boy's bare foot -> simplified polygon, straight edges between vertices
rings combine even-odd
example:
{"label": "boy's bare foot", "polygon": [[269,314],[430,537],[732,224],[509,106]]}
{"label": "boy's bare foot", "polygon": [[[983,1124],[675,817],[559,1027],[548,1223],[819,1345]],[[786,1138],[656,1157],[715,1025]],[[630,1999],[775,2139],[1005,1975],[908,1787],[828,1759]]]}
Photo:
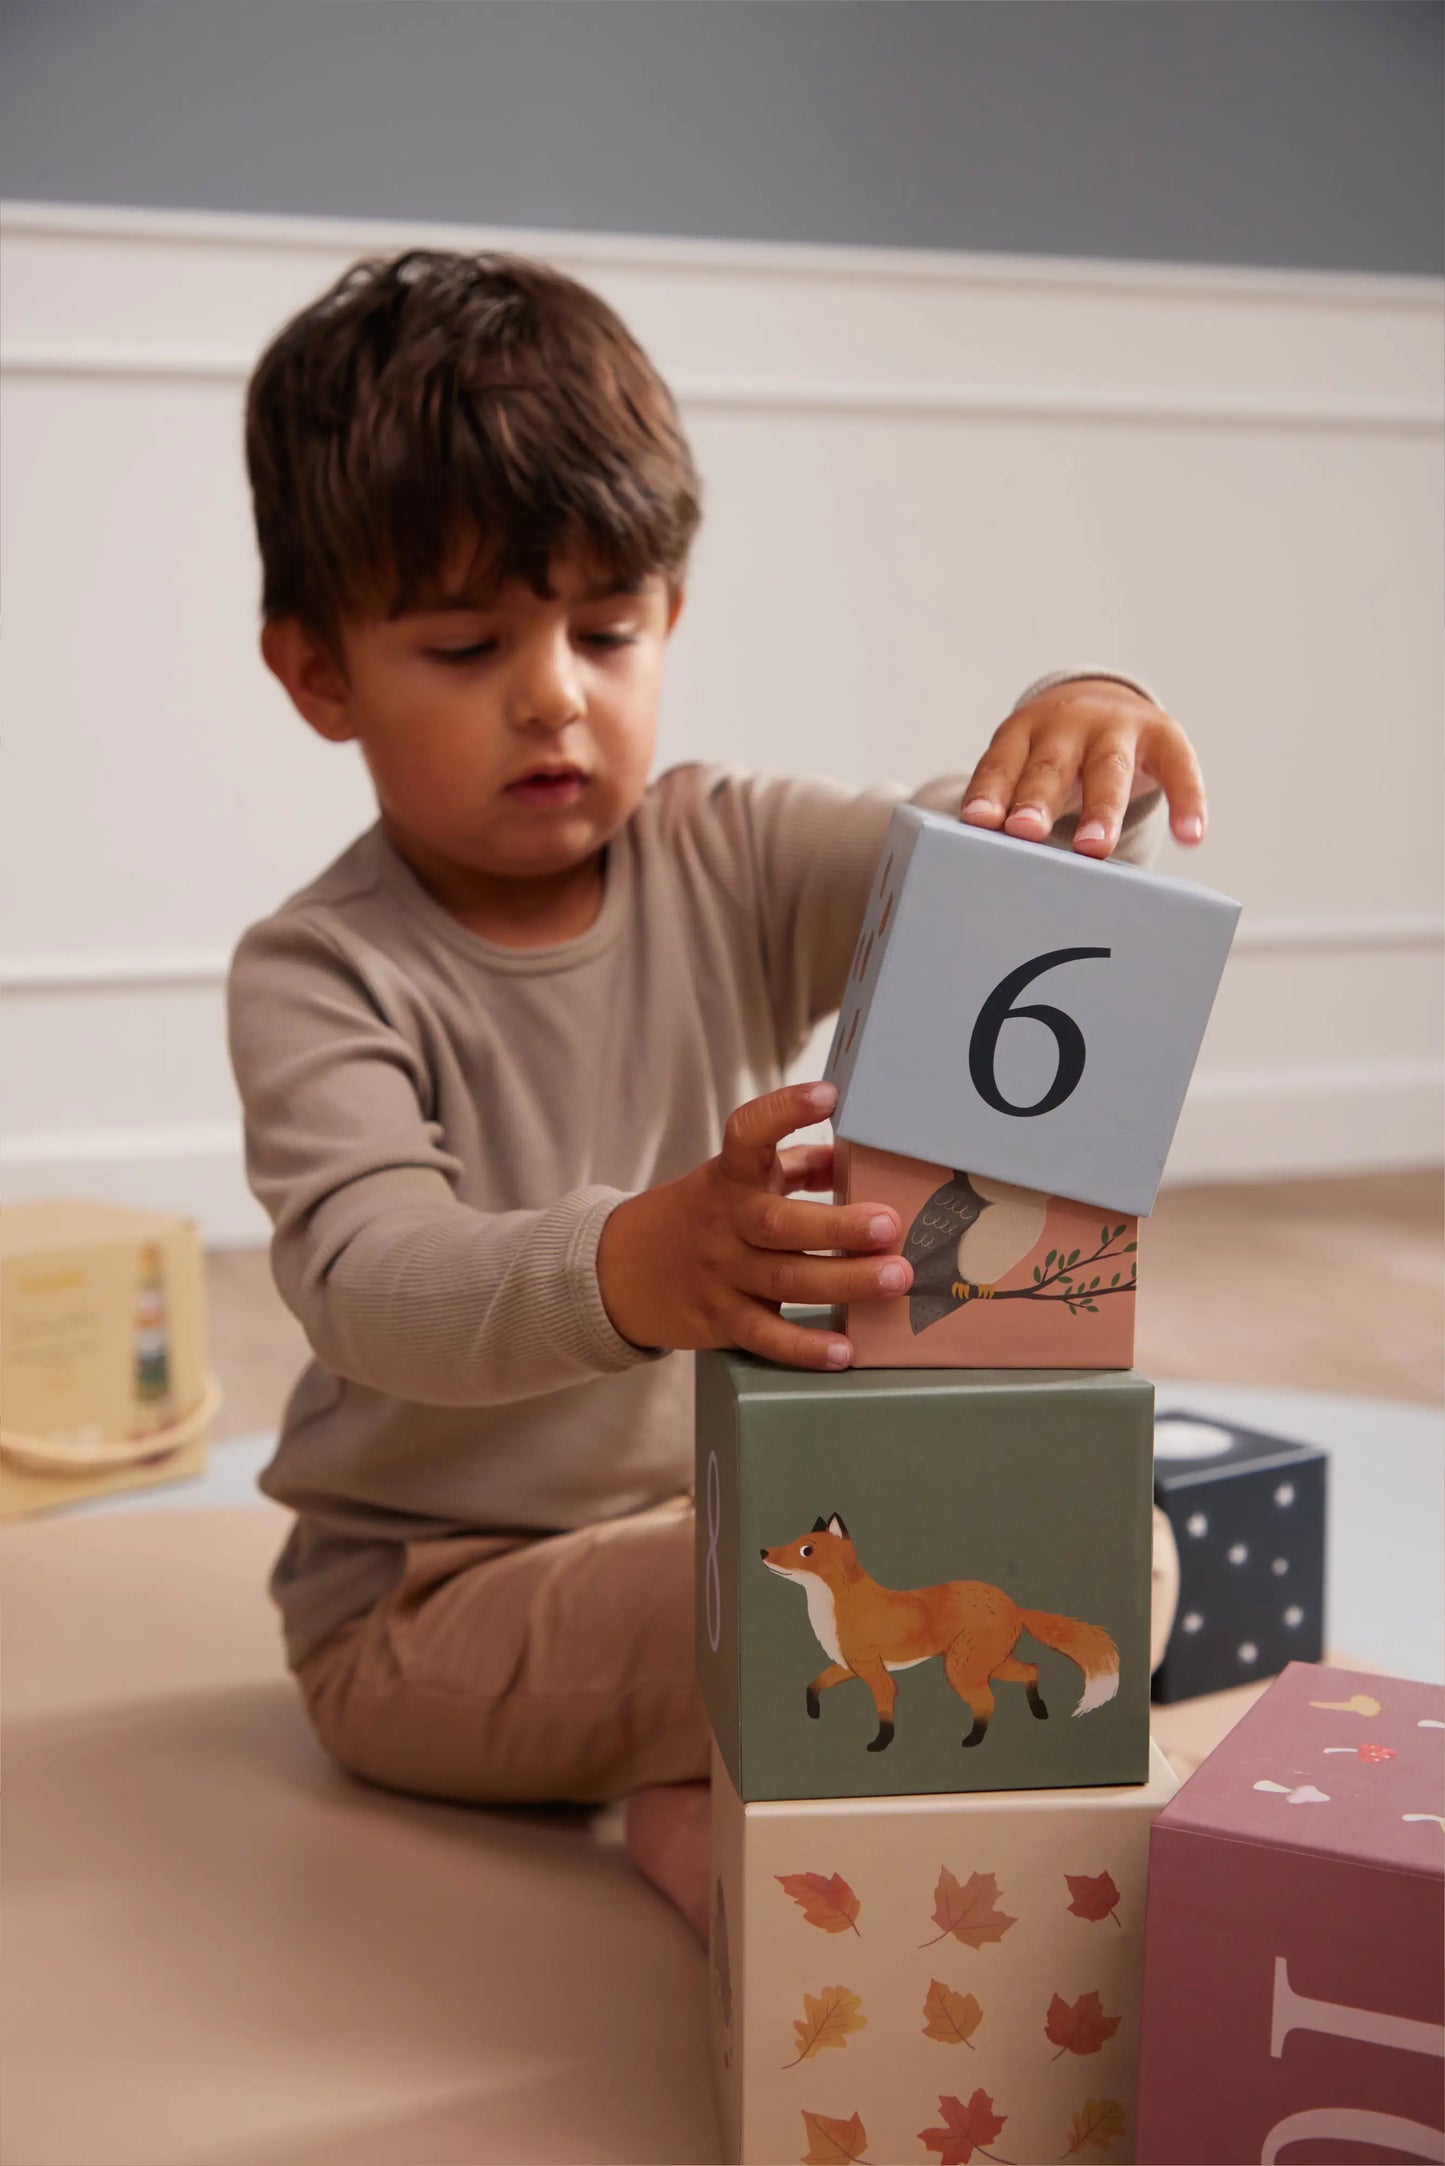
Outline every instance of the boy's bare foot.
{"label": "boy's bare foot", "polygon": [[704,1946],[708,1939],[710,1860],[710,1784],[704,1781],[647,1787],[627,1800],[626,1835],[629,1853],[641,1873],[678,1908]]}

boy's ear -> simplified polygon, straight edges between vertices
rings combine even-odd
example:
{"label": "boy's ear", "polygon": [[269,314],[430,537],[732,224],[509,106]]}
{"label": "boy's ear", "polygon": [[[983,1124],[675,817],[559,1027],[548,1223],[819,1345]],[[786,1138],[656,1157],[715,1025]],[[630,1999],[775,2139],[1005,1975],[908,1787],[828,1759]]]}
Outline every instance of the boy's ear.
{"label": "boy's ear", "polygon": [[673,593],[669,605],[667,624],[667,632],[670,636],[682,613],[686,598],[685,590],[680,588]]}
{"label": "boy's ear", "polygon": [[295,617],[267,619],[259,636],[262,658],[307,723],[326,740],[339,743],[353,740],[357,732],[349,714],[349,690],[343,670],[322,641]]}

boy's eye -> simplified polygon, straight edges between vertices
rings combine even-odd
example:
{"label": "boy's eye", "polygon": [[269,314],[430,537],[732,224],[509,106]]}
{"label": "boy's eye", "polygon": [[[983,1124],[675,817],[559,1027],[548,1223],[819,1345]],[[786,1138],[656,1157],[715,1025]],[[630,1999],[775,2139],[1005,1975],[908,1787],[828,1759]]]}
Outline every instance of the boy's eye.
{"label": "boy's eye", "polygon": [[463,647],[432,649],[428,650],[430,657],[443,663],[464,663],[495,652],[496,642],[489,640],[473,643]]}
{"label": "boy's eye", "polygon": [[584,632],[581,636],[586,644],[606,648],[619,648],[635,643],[635,635],[628,633],[605,631]]}

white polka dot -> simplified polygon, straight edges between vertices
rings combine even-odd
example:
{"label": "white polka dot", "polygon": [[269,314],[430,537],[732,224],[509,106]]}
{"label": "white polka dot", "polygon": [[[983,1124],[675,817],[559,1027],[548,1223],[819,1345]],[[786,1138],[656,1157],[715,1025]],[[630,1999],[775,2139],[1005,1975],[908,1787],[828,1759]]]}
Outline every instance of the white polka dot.
{"label": "white polka dot", "polygon": [[1237,1648],[1237,1658],[1242,1666],[1251,1666],[1258,1660],[1259,1650],[1255,1643],[1246,1641]]}
{"label": "white polka dot", "polygon": [[1274,1492],[1274,1502],[1281,1507],[1287,1507],[1295,1501],[1296,1493],[1295,1485],[1286,1481],[1279,1483]]}
{"label": "white polka dot", "polygon": [[1194,1635],[1202,1629],[1204,1620],[1200,1612],[1190,1611],[1183,1616],[1180,1621],[1180,1627],[1183,1632]]}
{"label": "white polka dot", "polygon": [[1197,1511],[1191,1515],[1186,1523],[1186,1531],[1192,1537],[1199,1538],[1204,1536],[1208,1530],[1208,1520],[1206,1515],[1202,1512]]}
{"label": "white polka dot", "polygon": [[1238,1566],[1247,1561],[1249,1553],[1247,1545],[1240,1541],[1231,1546],[1228,1552],[1228,1561],[1232,1564]]}
{"label": "white polka dot", "polygon": [[1275,1576],[1280,1577],[1286,1575],[1289,1569],[1289,1563],[1287,1559],[1282,1557],[1276,1557],[1271,1564],[1271,1571]]}
{"label": "white polka dot", "polygon": [[1292,1605],[1284,1611],[1284,1623],[1291,1628],[1296,1628],[1304,1622],[1304,1611],[1299,1605]]}

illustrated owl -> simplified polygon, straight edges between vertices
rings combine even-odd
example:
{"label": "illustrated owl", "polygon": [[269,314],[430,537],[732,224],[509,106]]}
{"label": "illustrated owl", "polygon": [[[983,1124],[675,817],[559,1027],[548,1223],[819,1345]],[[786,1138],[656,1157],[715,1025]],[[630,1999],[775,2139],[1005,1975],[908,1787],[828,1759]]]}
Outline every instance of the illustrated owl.
{"label": "illustrated owl", "polygon": [[1047,1195],[983,1176],[957,1172],[926,1201],[910,1227],[902,1252],[915,1271],[909,1298],[909,1326],[915,1336],[973,1298],[992,1298],[997,1282],[1029,1253],[1044,1230],[1049,1200]]}

